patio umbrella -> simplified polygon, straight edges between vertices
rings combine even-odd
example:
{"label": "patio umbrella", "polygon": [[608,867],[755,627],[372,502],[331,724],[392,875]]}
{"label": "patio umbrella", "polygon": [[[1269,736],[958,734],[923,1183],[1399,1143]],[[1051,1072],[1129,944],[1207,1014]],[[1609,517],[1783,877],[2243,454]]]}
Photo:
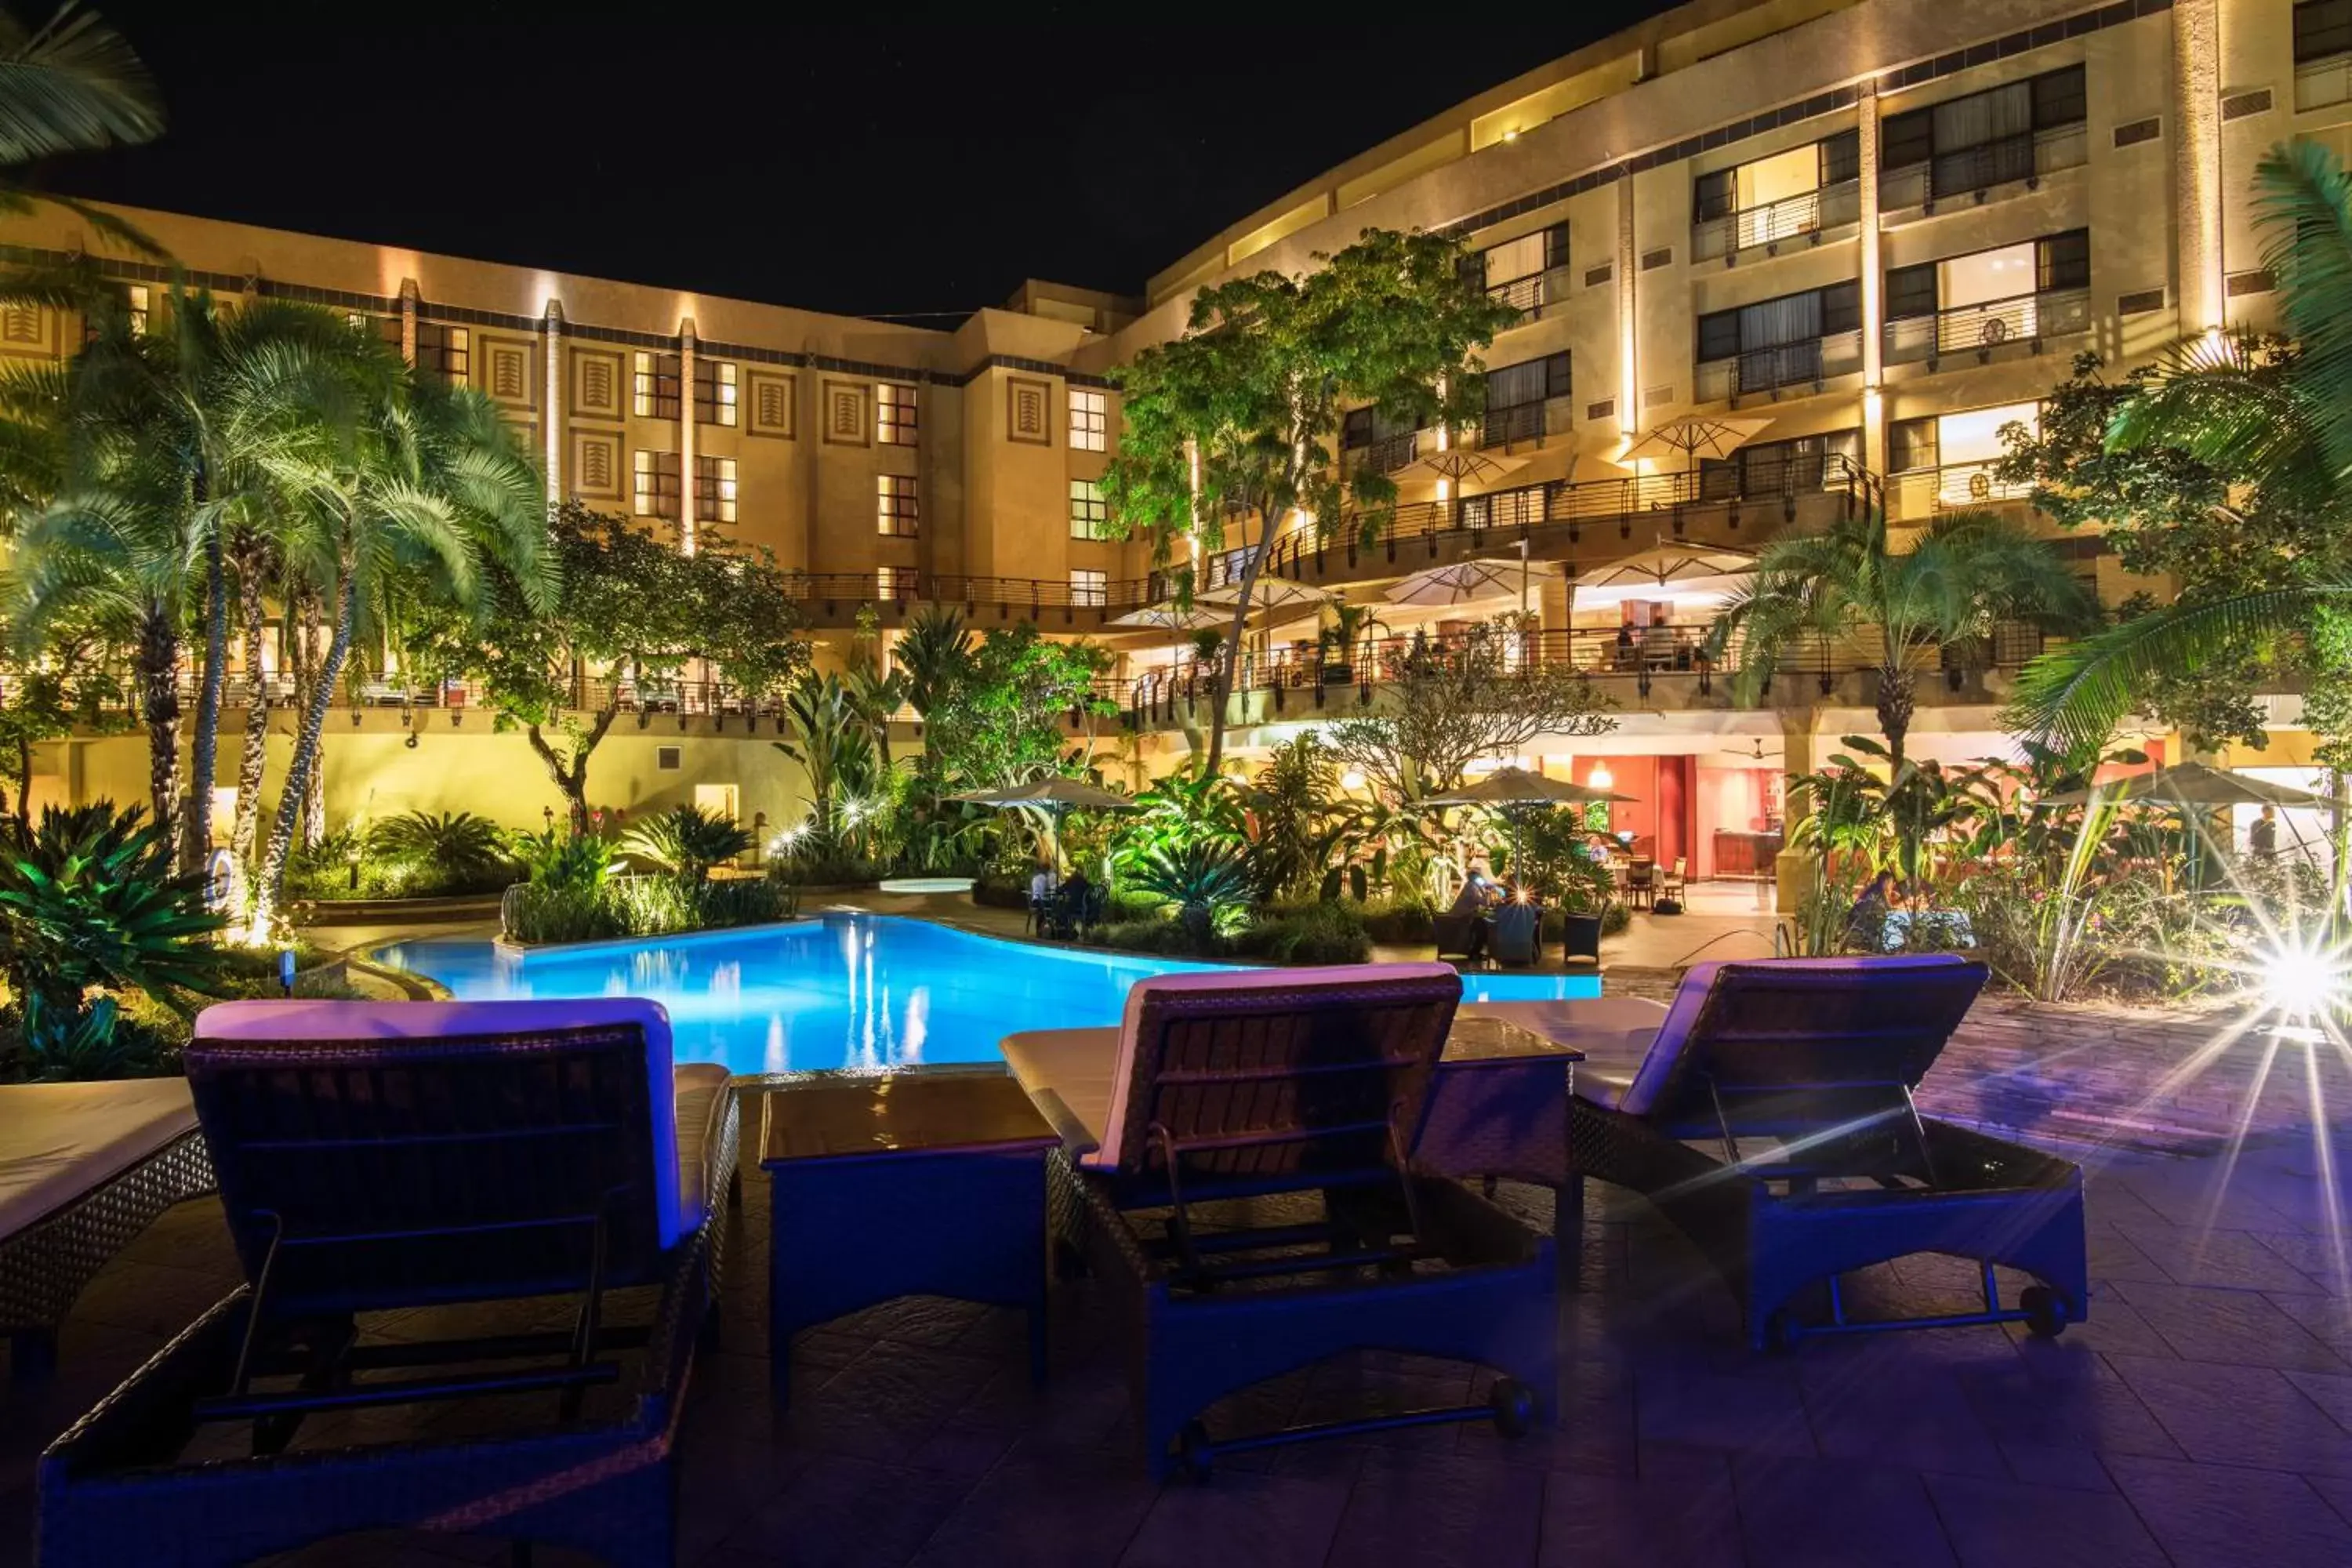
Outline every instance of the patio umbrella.
{"label": "patio umbrella", "polygon": [[1550,575],[1556,569],[1551,563],[1512,560],[1477,559],[1429,568],[1408,575],[1385,590],[1385,597],[1393,603],[1417,606],[1446,606],[1472,600],[1516,594],[1524,597],[1526,579],[1530,574]]}
{"label": "patio umbrella", "polygon": [[1121,615],[1108,621],[1106,625],[1116,627],[1186,631],[1224,625],[1226,616],[1198,606],[1180,606],[1171,601],[1145,606]]}
{"label": "patio umbrella", "polygon": [[1511,766],[1499,769],[1476,783],[1443,795],[1426,797],[1419,804],[1426,807],[1478,806],[1496,810],[1513,824],[1513,864],[1522,864],[1522,821],[1510,808],[1602,802],[1633,804],[1634,798]]}
{"label": "patio umbrella", "polygon": [[1468,447],[1451,447],[1419,457],[1393,470],[1389,477],[1396,480],[1441,479],[1451,481],[1457,490],[1464,482],[1485,484],[1527,466],[1530,459],[1505,453],[1494,453]]}
{"label": "patio umbrella", "polygon": [[[1331,591],[1286,578],[1270,576],[1263,578],[1255,585],[1250,600],[1254,609],[1281,609],[1322,605],[1339,596]],[[1229,584],[1202,591],[1196,597],[1196,603],[1230,606],[1241,601],[1240,584]]]}
{"label": "patio umbrella", "polygon": [[1689,467],[1701,458],[1723,458],[1771,425],[1770,419],[1728,416],[1685,416],[1660,425],[1620,454],[1616,460],[1626,464],[1637,459],[1677,456]]}
{"label": "patio umbrella", "polygon": [[995,808],[1027,807],[1043,811],[1051,821],[1053,835],[1053,864],[1058,868],[1063,819],[1071,810],[1123,811],[1140,809],[1131,798],[1077,779],[1056,776],[1020,785],[966,793],[950,797],[959,802]]}
{"label": "patio umbrella", "polygon": [[1712,584],[1712,579],[1748,573],[1755,567],[1755,556],[1745,552],[1692,544],[1672,543],[1661,538],[1653,547],[1583,573],[1574,580],[1580,588],[1648,587],[1664,588],[1675,584]]}
{"label": "patio umbrella", "polygon": [[2189,761],[2109,784],[2041,797],[2040,805],[2080,804],[2088,800],[2095,790],[2115,804],[2137,803],[2210,811],[2242,805],[2332,808],[2335,803],[2327,797]]}

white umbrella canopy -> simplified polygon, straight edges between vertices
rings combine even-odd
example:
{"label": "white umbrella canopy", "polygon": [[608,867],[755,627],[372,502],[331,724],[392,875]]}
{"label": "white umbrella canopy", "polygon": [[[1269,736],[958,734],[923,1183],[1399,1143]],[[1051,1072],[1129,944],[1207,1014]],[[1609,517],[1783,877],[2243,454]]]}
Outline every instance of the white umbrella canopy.
{"label": "white umbrella canopy", "polygon": [[[1282,609],[1325,604],[1339,596],[1331,591],[1283,577],[1266,576],[1256,584],[1251,596],[1252,609]],[[1240,602],[1241,591],[1238,584],[1229,584],[1202,591],[1196,597],[1195,603],[1230,606]],[[1224,624],[1222,616],[1215,624]]]}
{"label": "white umbrella canopy", "polygon": [[1661,539],[1652,547],[1583,573],[1574,580],[1580,588],[1652,586],[1664,588],[1673,584],[1706,583],[1709,587],[1719,586],[1710,580],[1752,572],[1757,561],[1748,552],[1695,544],[1674,543]]}
{"label": "white umbrella canopy", "polygon": [[1730,416],[1686,416],[1661,424],[1618,456],[1621,463],[1646,458],[1679,457],[1687,464],[1702,458],[1723,458],[1771,425],[1768,418]]}
{"label": "white umbrella canopy", "polygon": [[1506,453],[1493,453],[1467,447],[1454,447],[1421,456],[1391,471],[1389,477],[1399,481],[1444,479],[1456,483],[1487,483],[1527,466],[1530,459]]}
{"label": "white umbrella canopy", "polygon": [[[2189,761],[2095,787],[2111,803],[2216,809],[2241,805],[2332,808],[2334,803],[2327,797]],[[2040,805],[2078,804],[2089,800],[2093,789],[2080,789],[2041,797]]]}
{"label": "white umbrella canopy", "polygon": [[1495,771],[1476,783],[1440,795],[1427,796],[1419,804],[1431,807],[1467,805],[1502,806],[1591,803],[1595,802],[1633,803],[1636,798],[1558,779],[1511,765]]}
{"label": "white umbrella canopy", "polygon": [[1477,559],[1429,568],[1409,574],[1385,590],[1384,596],[1394,604],[1420,606],[1445,606],[1477,599],[1518,595],[1527,577],[1549,577],[1558,570],[1551,563],[1509,560]]}
{"label": "white umbrella canopy", "polygon": [[1224,626],[1227,616],[1198,605],[1180,606],[1171,601],[1139,608],[1112,618],[1104,624],[1116,627],[1184,631]]}
{"label": "white umbrella canopy", "polygon": [[994,808],[1034,808],[1044,812],[1052,824],[1053,863],[1057,871],[1062,858],[1062,822],[1071,810],[1127,811],[1140,809],[1131,798],[1080,780],[1057,775],[1024,784],[964,793],[951,797],[955,801]]}

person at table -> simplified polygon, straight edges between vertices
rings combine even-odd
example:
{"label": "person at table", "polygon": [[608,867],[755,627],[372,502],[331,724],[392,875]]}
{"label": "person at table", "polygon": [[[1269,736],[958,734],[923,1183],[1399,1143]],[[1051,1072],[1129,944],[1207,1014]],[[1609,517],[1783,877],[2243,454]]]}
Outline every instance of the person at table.
{"label": "person at table", "polygon": [[1073,870],[1061,885],[1055,903],[1057,934],[1075,935],[1088,918],[1095,887],[1081,866],[1074,866]]}
{"label": "person at table", "polygon": [[1634,628],[1629,622],[1620,626],[1615,641],[1614,664],[1619,670],[1632,668],[1636,661],[1637,642]]}
{"label": "person at table", "polygon": [[2276,859],[2278,849],[2278,820],[2276,809],[2273,805],[2266,804],[2261,807],[2259,817],[2249,830],[2249,849],[2258,862],[2270,863]]}
{"label": "person at table", "polygon": [[1483,865],[1474,863],[1468,868],[1465,882],[1453,903],[1449,913],[1470,919],[1466,951],[1468,957],[1475,962],[1485,955],[1491,930],[1490,906],[1499,896],[1499,890],[1492,881]]}
{"label": "person at table", "polygon": [[1894,871],[1882,868],[1859,894],[1849,912],[1846,928],[1850,941],[1868,950],[1878,950],[1885,943],[1887,917],[1892,911],[1905,908],[1907,901]]}

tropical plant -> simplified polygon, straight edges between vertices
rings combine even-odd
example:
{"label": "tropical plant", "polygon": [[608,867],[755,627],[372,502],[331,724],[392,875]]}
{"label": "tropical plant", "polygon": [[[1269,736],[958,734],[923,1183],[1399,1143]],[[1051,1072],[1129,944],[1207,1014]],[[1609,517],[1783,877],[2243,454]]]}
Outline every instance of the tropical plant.
{"label": "tropical plant", "polygon": [[1593,736],[1614,729],[1610,702],[1582,674],[1553,665],[1515,668],[1507,639],[1496,627],[1479,625],[1444,646],[1418,647],[1402,658],[1389,689],[1388,707],[1377,715],[1342,719],[1329,728],[1331,747],[1345,763],[1358,770],[1393,803],[1404,805],[1459,785],[1470,763],[1482,757],[1514,754],[1540,736]]}
{"label": "tropical plant", "polygon": [[1111,843],[1114,864],[1125,871],[1153,857],[1175,855],[1202,845],[1244,852],[1249,837],[1242,794],[1233,782],[1221,775],[1181,770],[1164,776],[1134,797],[1138,810],[1122,817]]}
{"label": "tropical plant", "polygon": [[1242,850],[1231,843],[1200,840],[1174,847],[1151,848],[1136,857],[1122,871],[1126,886],[1133,891],[1153,897],[1174,908],[1177,922],[1192,952],[1208,952],[1215,936],[1243,921],[1253,893],[1252,879]]}
{"label": "tropical plant", "polygon": [[26,1038],[36,1054],[47,1045],[80,1051],[94,1048],[110,1031],[114,1014],[93,1012],[85,995],[92,986],[135,987],[163,997],[174,987],[198,988],[219,968],[219,952],[205,940],[225,923],[204,906],[202,877],[174,873],[172,844],[137,806],[118,812],[110,801],[76,808],[47,807],[31,831],[14,830],[0,847],[0,970],[23,1012]]}
{"label": "tropical plant", "polygon": [[814,832],[828,843],[836,836],[840,818],[840,790],[845,782],[870,778],[874,746],[872,731],[854,695],[837,674],[808,672],[785,695],[782,713],[793,739],[772,743],[775,751],[801,764],[807,775],[811,804],[810,820]]}
{"label": "tropical plant", "polygon": [[[1396,485],[1366,464],[1339,468],[1334,449],[1348,406],[1370,403],[1389,416],[1459,426],[1483,413],[1484,382],[1475,355],[1518,317],[1465,272],[1460,240],[1430,233],[1370,230],[1300,279],[1269,269],[1196,292],[1182,338],[1147,349],[1118,372],[1124,420],[1120,447],[1103,479],[1111,537],[1150,534],[1155,565],[1167,566],[1175,538],[1192,538],[1202,557],[1225,552],[1228,521],[1259,521],[1259,540],[1233,561],[1234,609],[1215,688],[1205,767],[1212,773],[1223,765],[1225,706],[1242,637],[1279,521],[1296,511],[1328,531],[1350,504],[1368,538],[1395,502]],[[1189,593],[1190,567],[1178,569]]]}
{"label": "tropical plant", "polygon": [[508,836],[493,821],[469,812],[438,813],[414,810],[379,821],[368,830],[366,851],[383,859],[429,868],[456,882],[477,882],[491,876],[509,864]]}
{"label": "tropical plant", "polygon": [[635,826],[623,840],[623,852],[657,866],[690,887],[699,889],[714,867],[736,859],[751,847],[751,834],[728,817],[685,802]]}
{"label": "tropical plant", "polygon": [[1028,622],[1007,628],[991,628],[971,649],[961,678],[948,686],[927,714],[925,766],[933,791],[1007,787],[1053,773],[1084,770],[1065,756],[1065,722],[1074,716],[1091,723],[1117,712],[1115,705],[1094,695],[1093,680],[1109,666],[1108,655],[1087,644],[1050,641]]}
{"label": "tropical plant", "polygon": [[1820,534],[1780,536],[1762,548],[1751,576],[1718,616],[1709,636],[1709,657],[1719,661],[1737,644],[1734,693],[1744,703],[1757,700],[1780,661],[1801,647],[1854,643],[1875,647],[1877,715],[1892,765],[1900,768],[1915,709],[1916,680],[1947,647],[1989,637],[2001,621],[2027,621],[2070,633],[2096,623],[2096,601],[2051,547],[2013,522],[1984,513],[1941,514],[1898,551],[1883,509],[1856,510]]}
{"label": "tropical plant", "polygon": [[892,650],[894,661],[905,679],[905,700],[927,721],[969,675],[975,644],[961,613],[949,605],[927,603],[916,610]]}
{"label": "tropical plant", "polygon": [[523,867],[529,882],[550,889],[592,889],[603,883],[611,874],[616,852],[613,842],[592,835],[576,835],[553,826],[536,832],[518,832],[509,838],[509,847]]}
{"label": "tropical plant", "polygon": [[1338,785],[1339,771],[1335,758],[1312,731],[1274,748],[1266,764],[1257,773],[1246,794],[1252,866],[1260,889],[1271,898],[1308,896],[1325,885],[1327,871],[1336,869],[1335,856],[1356,825],[1358,814]]}

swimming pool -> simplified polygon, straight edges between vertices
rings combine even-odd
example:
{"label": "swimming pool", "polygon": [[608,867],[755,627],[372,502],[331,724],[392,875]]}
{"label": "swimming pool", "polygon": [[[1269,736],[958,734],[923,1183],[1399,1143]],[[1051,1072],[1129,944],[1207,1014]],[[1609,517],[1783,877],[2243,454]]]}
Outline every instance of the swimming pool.
{"label": "swimming pool", "polygon": [[[1132,983],[1147,976],[1220,966],[1143,956],[1041,946],[990,938],[910,918],[830,914],[793,924],[516,955],[485,941],[425,941],[394,944],[374,952],[375,962],[435,979],[460,999],[641,995],[659,1000],[670,1013],[677,1059],[720,1061],[739,1075],[825,1070],[881,1071],[928,1065],[997,1061],[997,1040],[1018,1030],[1117,1024]],[[1553,974],[1466,975],[1465,1000],[1534,999],[1599,994],[1597,976]]]}

